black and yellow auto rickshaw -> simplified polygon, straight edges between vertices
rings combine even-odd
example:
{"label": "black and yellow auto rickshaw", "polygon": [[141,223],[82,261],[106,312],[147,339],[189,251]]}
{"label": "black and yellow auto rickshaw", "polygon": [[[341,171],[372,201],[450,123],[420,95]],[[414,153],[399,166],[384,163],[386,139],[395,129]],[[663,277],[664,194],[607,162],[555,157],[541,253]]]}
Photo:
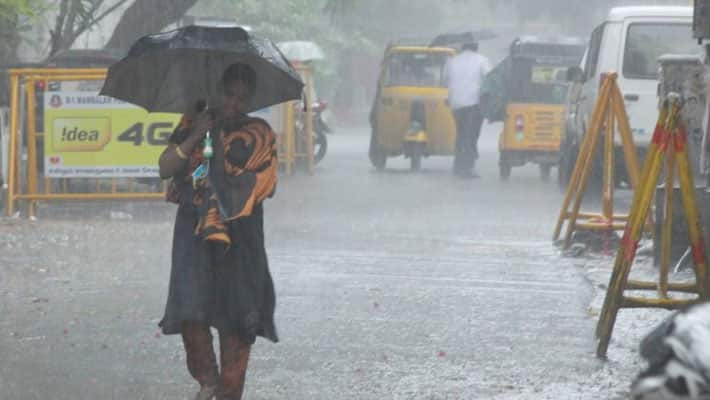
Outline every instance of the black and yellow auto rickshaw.
{"label": "black and yellow auto rickshaw", "polygon": [[522,37],[515,40],[510,46],[509,55],[491,71],[484,81],[482,91],[486,99],[483,113],[489,122],[503,121],[503,128],[499,142],[500,157],[499,162],[500,177],[505,180],[509,178],[513,167],[524,165],[529,162],[536,163],[540,166],[540,173],[543,180],[549,180],[551,168],[558,164],[561,139],[564,124],[564,106],[569,83],[566,76],[568,67],[579,65],[585,49],[585,41],[574,38],[554,38]]}
{"label": "black and yellow auto rickshaw", "polygon": [[398,43],[391,45],[386,49],[378,83],[377,93],[370,116],[372,131],[369,153],[370,160],[377,170],[385,169],[388,157],[403,155],[411,160],[411,170],[419,170],[422,157],[437,155],[453,155],[454,151],[456,131],[455,122],[452,112],[446,104],[448,93],[444,80],[444,69],[447,59],[455,54],[455,49],[447,47],[432,47],[427,45]]}

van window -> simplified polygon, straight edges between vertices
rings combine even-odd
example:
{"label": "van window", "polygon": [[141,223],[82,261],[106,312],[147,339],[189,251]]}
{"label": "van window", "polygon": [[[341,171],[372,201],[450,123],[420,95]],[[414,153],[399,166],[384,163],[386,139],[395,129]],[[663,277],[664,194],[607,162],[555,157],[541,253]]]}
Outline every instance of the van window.
{"label": "van window", "polygon": [[628,26],[623,65],[623,74],[625,78],[640,79],[658,79],[658,73],[659,69],[658,58],[665,54],[699,54],[700,48],[692,38],[692,29],[691,24],[670,23],[636,23]]}
{"label": "van window", "polygon": [[596,28],[593,32],[591,36],[589,47],[586,57],[586,63],[584,68],[585,72],[585,82],[595,76],[598,67],[599,57],[605,24],[602,24]]}

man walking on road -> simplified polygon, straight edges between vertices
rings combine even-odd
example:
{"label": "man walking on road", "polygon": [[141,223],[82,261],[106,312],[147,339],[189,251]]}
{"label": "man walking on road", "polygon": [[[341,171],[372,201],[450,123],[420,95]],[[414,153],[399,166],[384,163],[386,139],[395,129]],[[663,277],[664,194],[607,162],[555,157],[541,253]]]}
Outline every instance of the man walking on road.
{"label": "man walking on road", "polygon": [[478,53],[478,43],[472,42],[464,44],[460,53],[448,61],[445,67],[445,78],[448,88],[448,102],[454,113],[457,127],[457,135],[453,170],[455,175],[464,178],[474,178],[478,176],[474,171],[475,162],[478,158],[477,144],[483,120],[480,105],[481,96],[480,92],[482,83],[485,76],[491,69],[488,58]]}

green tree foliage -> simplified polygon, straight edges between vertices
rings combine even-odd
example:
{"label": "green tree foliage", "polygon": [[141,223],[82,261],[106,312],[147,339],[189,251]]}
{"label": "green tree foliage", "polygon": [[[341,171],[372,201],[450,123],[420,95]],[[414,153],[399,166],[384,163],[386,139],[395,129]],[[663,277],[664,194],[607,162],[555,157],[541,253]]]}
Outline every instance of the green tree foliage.
{"label": "green tree foliage", "polygon": [[22,40],[22,34],[30,29],[32,21],[45,9],[45,3],[41,0],[0,0],[0,64],[6,64],[14,62],[16,58],[16,51]]}
{"label": "green tree foliage", "polygon": [[327,48],[333,48],[342,45],[346,39],[343,35],[343,31],[334,26],[330,25],[329,20],[323,16],[323,8],[326,1],[320,0],[201,0],[192,12],[197,15],[224,16],[233,16],[239,23],[250,26],[256,32],[271,39],[276,42],[287,40],[312,40]]}
{"label": "green tree foliage", "polygon": [[384,42],[403,37],[428,37],[440,28],[442,9],[448,1],[439,2],[432,0],[228,0],[201,0],[195,8],[195,12],[205,15],[235,16],[239,21],[254,28],[258,32],[275,40],[313,40],[329,48],[341,49],[345,47],[354,47],[380,53]]}
{"label": "green tree foliage", "polygon": [[350,38],[346,38],[344,32],[331,24],[322,12],[326,1],[320,0],[201,0],[190,13],[195,15],[233,17],[241,24],[251,27],[257,34],[267,37],[275,42],[295,40],[304,40],[317,42],[324,50],[329,61],[315,62],[315,72],[320,94],[334,90],[333,83],[337,74],[337,66],[331,61],[336,58],[338,52]]}
{"label": "green tree foliage", "polygon": [[31,0],[0,0],[0,17],[4,18],[17,16],[18,15],[23,15],[28,16],[34,14],[36,8],[40,2]]}
{"label": "green tree foliage", "polygon": [[308,40],[316,42],[325,49],[328,60],[315,64],[320,93],[336,91],[337,81],[343,70],[336,60],[346,64],[350,53],[365,54],[377,59],[382,54],[387,42],[404,37],[421,37],[425,41],[438,31],[442,13],[440,2],[429,0],[216,0],[201,0],[191,12],[197,15],[234,16],[240,22],[253,28],[256,33],[270,38],[276,42],[286,40]]}

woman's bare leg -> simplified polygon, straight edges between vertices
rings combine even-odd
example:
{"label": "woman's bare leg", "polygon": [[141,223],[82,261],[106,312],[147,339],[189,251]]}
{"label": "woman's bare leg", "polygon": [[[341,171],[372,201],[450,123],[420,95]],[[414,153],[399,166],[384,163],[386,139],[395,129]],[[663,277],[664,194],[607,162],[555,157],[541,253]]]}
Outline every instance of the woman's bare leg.
{"label": "woman's bare leg", "polygon": [[251,345],[242,342],[237,335],[224,334],[220,331],[220,356],[221,366],[220,387],[217,398],[220,400],[241,400],[243,392]]}
{"label": "woman's bare leg", "polygon": [[199,382],[202,388],[213,388],[217,386],[218,380],[218,367],[216,361],[216,357],[213,346],[213,337],[207,324],[200,322],[187,321],[183,322],[181,331],[186,353],[187,363],[188,370],[193,378]]}

